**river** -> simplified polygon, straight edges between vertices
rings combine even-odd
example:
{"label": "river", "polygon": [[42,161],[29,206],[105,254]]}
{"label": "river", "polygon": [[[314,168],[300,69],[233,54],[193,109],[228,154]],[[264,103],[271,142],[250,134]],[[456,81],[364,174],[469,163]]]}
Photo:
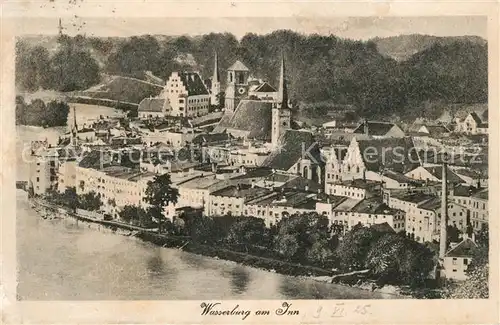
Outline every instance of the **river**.
{"label": "river", "polygon": [[[91,224],[76,221],[70,218],[53,220],[43,219],[29,206],[25,192],[17,190],[17,213],[16,217],[17,231],[18,298],[22,300],[105,300],[236,299],[365,299],[392,298],[390,296],[348,287],[321,283],[308,279],[286,276],[236,264],[232,262],[213,259],[173,249],[158,247],[135,238],[115,234]],[[18,127],[18,137],[19,143],[37,138],[52,137],[56,139],[61,130],[24,127]],[[18,179],[25,179],[25,168],[20,160],[18,175]]]}

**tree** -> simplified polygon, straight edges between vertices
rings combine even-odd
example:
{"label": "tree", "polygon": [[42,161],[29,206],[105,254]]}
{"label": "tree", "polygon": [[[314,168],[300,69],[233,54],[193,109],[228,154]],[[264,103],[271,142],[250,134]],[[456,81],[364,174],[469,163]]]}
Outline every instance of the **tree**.
{"label": "tree", "polygon": [[365,267],[371,270],[373,275],[377,276],[379,280],[384,283],[407,284],[414,285],[422,283],[428,276],[434,265],[433,255],[431,251],[423,245],[412,240],[393,233],[386,233],[376,240],[371,246],[365,261]]}
{"label": "tree", "polygon": [[82,209],[90,211],[95,211],[99,210],[103,203],[101,200],[100,195],[95,193],[94,191],[90,191],[90,192],[84,194],[80,196],[79,203],[79,207]]}
{"label": "tree", "polygon": [[242,245],[246,246],[261,245],[265,242],[266,227],[263,219],[252,217],[243,217],[234,223],[233,223],[229,230],[226,240],[229,244],[234,245]]}
{"label": "tree", "polygon": [[65,102],[53,100],[48,103],[46,109],[46,115],[45,119],[49,122],[50,126],[63,126],[67,124],[68,115],[70,110],[69,105]]}
{"label": "tree", "polygon": [[161,226],[165,218],[164,215],[165,208],[170,204],[176,204],[178,199],[179,194],[177,189],[172,187],[171,179],[169,174],[166,173],[162,175],[158,175],[154,177],[153,181],[149,181],[146,190],[146,195],[145,199],[152,207],[149,209],[150,213],[153,217],[158,218],[159,228],[160,233],[161,231]]}
{"label": "tree", "polygon": [[69,187],[65,189],[65,191],[62,196],[63,197],[63,201],[67,207],[71,209],[73,211],[75,211],[79,204],[79,198],[77,194],[76,189],[75,187]]}
{"label": "tree", "polygon": [[100,79],[99,72],[99,68],[98,64],[88,51],[70,46],[62,46],[53,56],[50,63],[51,71],[51,78],[53,83],[52,88],[56,90],[65,92],[77,90],[84,90],[98,83]]}
{"label": "tree", "polygon": [[158,41],[153,37],[149,35],[143,36],[134,36],[119,44],[117,50],[108,57],[107,68],[108,72],[116,74],[138,77],[142,76],[145,70],[156,71],[159,64],[159,60],[158,62],[160,47]]}
{"label": "tree", "polygon": [[361,226],[357,227],[355,226],[352,230],[346,233],[336,250],[336,255],[340,262],[340,266],[345,270],[349,270],[353,269],[357,270],[362,269],[365,265],[365,261],[372,244],[379,238],[380,238],[382,234],[370,227],[365,227]]}

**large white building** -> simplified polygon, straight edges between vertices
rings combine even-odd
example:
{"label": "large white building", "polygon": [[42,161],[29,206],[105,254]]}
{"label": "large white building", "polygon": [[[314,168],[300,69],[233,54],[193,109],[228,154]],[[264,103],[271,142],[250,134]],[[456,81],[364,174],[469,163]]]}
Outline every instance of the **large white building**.
{"label": "large white building", "polygon": [[170,115],[184,117],[195,117],[208,114],[210,105],[210,94],[199,74],[195,72],[173,72],[167,81],[163,93],[170,103],[171,108]]}

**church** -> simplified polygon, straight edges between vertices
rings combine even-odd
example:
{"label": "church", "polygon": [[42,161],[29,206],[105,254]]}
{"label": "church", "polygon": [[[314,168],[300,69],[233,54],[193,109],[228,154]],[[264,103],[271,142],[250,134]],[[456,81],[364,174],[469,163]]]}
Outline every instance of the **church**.
{"label": "church", "polygon": [[[321,157],[319,148],[312,133],[305,130],[296,130],[292,128],[292,113],[288,95],[285,60],[282,54],[280,67],[279,86],[277,94],[270,94],[274,88],[267,83],[263,83],[252,88],[249,82],[250,70],[240,61],[236,61],[227,71],[227,75],[224,106],[224,115],[211,133],[226,133],[236,138],[241,138],[248,142],[255,141],[267,143],[270,148],[270,153],[261,166],[270,168],[276,171],[300,175],[305,178],[321,183],[324,178],[324,164]],[[212,93],[220,88],[219,80],[212,84]],[[263,91],[262,97],[252,94],[260,89]],[[218,71],[214,71],[214,78],[219,75]]]}

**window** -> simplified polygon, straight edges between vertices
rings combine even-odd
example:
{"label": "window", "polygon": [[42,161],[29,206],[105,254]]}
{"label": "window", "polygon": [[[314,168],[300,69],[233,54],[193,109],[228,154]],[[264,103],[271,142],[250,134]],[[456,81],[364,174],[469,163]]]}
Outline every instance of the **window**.
{"label": "window", "polygon": [[39,182],[39,177],[37,177],[36,180],[36,182]]}
{"label": "window", "polygon": [[468,260],[465,258],[464,257],[463,263],[464,265],[468,265]]}
{"label": "window", "polygon": [[457,272],[457,270],[455,269],[451,270],[454,272]]}
{"label": "window", "polygon": [[457,258],[453,258],[452,263],[453,265],[457,265]]}

